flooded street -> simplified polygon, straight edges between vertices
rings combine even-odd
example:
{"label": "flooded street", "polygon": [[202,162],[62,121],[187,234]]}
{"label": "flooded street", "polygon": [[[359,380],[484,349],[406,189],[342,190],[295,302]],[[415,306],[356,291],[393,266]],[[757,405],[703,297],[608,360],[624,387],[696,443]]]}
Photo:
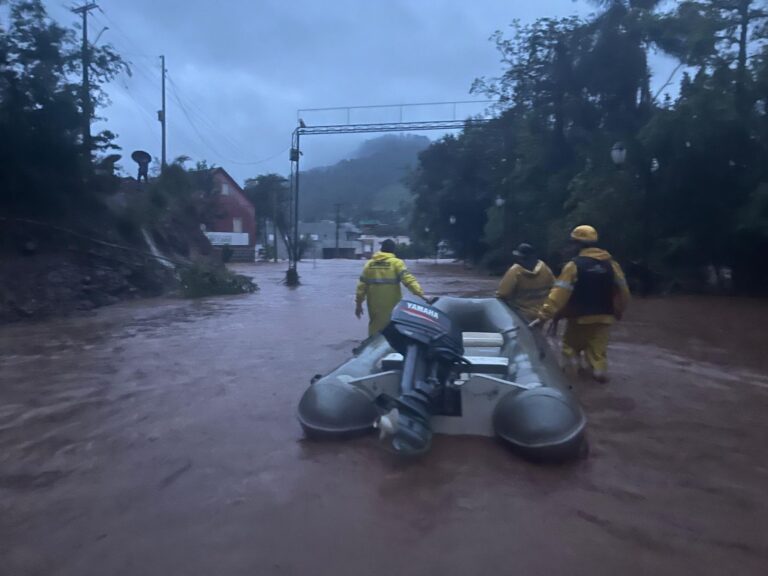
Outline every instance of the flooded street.
{"label": "flooded street", "polygon": [[[0,572],[4,575],[304,575],[321,576],[495,574],[692,574],[765,575],[768,564],[768,458],[768,358],[765,343],[768,302],[697,297],[635,300],[627,319],[615,331],[611,354],[613,381],[606,386],[584,381],[573,385],[589,418],[590,459],[565,467],[539,467],[520,460],[499,443],[487,439],[438,437],[430,454],[414,462],[395,461],[370,438],[340,443],[305,442],[294,414],[298,400],[313,374],[327,372],[345,359],[366,332],[366,321],[354,318],[353,293],[361,262],[321,261],[301,265],[303,286],[293,291],[281,285],[285,264],[242,266],[240,271],[254,276],[262,290],[250,295],[189,301],[162,299],[120,304],[89,315],[0,328]],[[423,262],[410,265],[429,295],[492,295],[496,278],[477,278],[457,267]]]}

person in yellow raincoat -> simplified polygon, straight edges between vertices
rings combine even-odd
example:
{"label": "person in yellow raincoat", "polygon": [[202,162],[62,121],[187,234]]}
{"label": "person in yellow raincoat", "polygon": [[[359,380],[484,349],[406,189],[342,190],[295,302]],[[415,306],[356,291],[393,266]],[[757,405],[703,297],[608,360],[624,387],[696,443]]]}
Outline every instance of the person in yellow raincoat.
{"label": "person in yellow raincoat", "polygon": [[607,382],[607,350],[610,328],[614,321],[621,318],[629,303],[630,294],[622,268],[607,251],[597,247],[598,233],[592,226],[580,225],[572,231],[571,238],[578,250],[578,255],[565,265],[532,325],[560,316],[567,318],[567,325],[563,338],[562,351],[565,370],[572,373],[579,369],[579,355],[583,352],[588,366],[594,379],[600,382]]}
{"label": "person in yellow raincoat", "polygon": [[365,264],[356,289],[356,305],[355,314],[359,319],[363,314],[363,302],[367,300],[367,305],[369,316],[368,332],[370,336],[379,332],[389,323],[392,311],[397,303],[402,299],[400,284],[404,284],[409,291],[421,298],[425,298],[424,293],[417,280],[407,269],[405,263],[394,255],[395,245],[394,240],[388,239],[383,242],[380,251],[375,253]]}
{"label": "person in yellow raincoat", "polygon": [[517,312],[528,322],[537,317],[539,309],[546,299],[555,279],[553,274],[547,264],[537,258],[531,244],[521,243],[513,253],[515,264],[510,267],[502,279],[496,292],[496,297],[502,300],[511,308]]}

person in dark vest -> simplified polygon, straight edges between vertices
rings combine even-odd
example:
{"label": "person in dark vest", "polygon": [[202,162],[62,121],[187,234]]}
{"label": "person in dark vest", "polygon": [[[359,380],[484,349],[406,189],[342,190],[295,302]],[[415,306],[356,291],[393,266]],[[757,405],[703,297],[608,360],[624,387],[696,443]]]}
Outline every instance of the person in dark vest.
{"label": "person in dark vest", "polygon": [[584,353],[585,359],[594,379],[600,382],[607,382],[607,347],[610,329],[614,321],[621,318],[629,303],[630,293],[622,268],[607,251],[597,247],[598,233],[592,226],[580,225],[571,232],[571,238],[579,254],[565,265],[538,314],[538,319],[532,322],[532,327],[556,317],[567,317],[567,325],[563,338],[562,352],[564,370],[573,374],[578,370],[580,353]]}

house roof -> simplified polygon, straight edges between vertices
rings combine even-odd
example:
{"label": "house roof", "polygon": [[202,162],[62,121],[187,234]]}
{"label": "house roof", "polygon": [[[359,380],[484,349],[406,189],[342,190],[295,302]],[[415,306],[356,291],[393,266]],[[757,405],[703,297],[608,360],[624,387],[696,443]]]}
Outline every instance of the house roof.
{"label": "house roof", "polygon": [[194,181],[201,184],[205,183],[205,178],[209,178],[218,176],[224,178],[241,193],[243,193],[243,188],[224,168],[218,167],[210,168],[203,170],[192,170],[188,172],[193,180]]}

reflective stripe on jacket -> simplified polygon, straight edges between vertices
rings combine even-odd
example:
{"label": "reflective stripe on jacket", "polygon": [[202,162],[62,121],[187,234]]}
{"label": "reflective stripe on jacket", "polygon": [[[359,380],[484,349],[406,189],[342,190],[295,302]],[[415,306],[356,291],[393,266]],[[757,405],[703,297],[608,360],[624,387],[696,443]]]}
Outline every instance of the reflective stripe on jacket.
{"label": "reflective stripe on jacket", "polygon": [[[613,304],[614,314],[599,314],[575,317],[575,321],[580,324],[610,324],[614,322],[616,316],[621,316],[628,305],[630,298],[630,294],[623,271],[619,264],[615,262],[607,251],[597,248],[587,248],[580,251],[579,256],[604,261],[610,259],[613,271],[614,293],[614,300]],[[578,280],[578,270],[575,262],[571,261],[564,266],[562,271],[555,283],[539,313],[539,317],[545,320],[549,320],[565,310]]]}
{"label": "reflective stripe on jacket", "polygon": [[365,265],[357,285],[356,294],[356,304],[362,304],[366,299],[370,319],[369,324],[369,334],[373,334],[384,328],[389,321],[392,310],[397,303],[402,299],[401,283],[416,296],[423,297],[424,293],[416,279],[408,270],[404,262],[388,252],[377,252]]}

